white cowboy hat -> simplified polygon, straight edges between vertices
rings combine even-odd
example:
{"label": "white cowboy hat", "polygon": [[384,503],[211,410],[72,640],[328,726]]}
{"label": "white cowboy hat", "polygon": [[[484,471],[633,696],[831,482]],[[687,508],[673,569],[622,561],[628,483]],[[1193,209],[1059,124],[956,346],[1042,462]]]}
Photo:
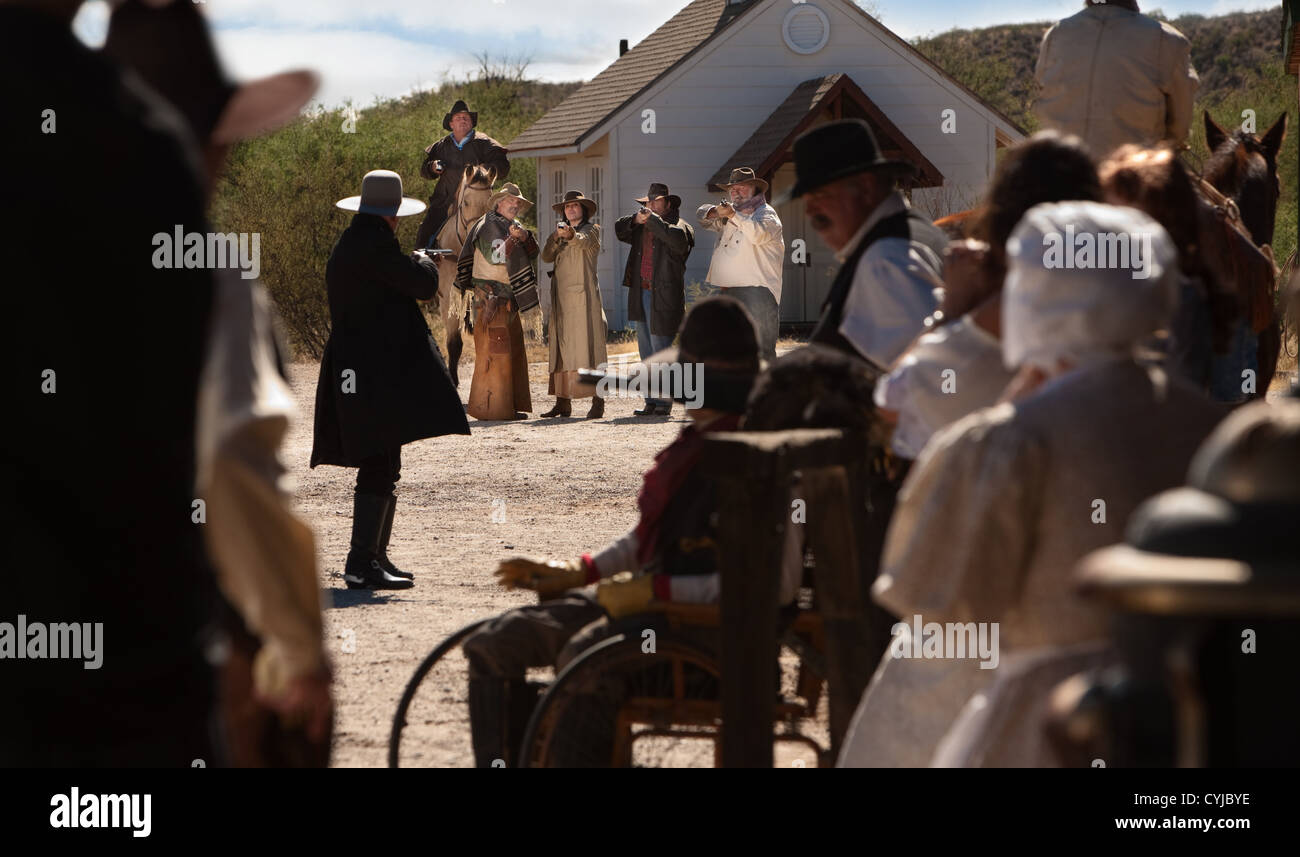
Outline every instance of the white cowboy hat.
{"label": "white cowboy hat", "polygon": [[416,214],[425,210],[426,204],[418,200],[404,197],[401,178],[398,173],[388,170],[374,170],[367,173],[363,178],[361,195],[346,198],[337,202],[336,206],[341,209],[383,216],[406,216]]}

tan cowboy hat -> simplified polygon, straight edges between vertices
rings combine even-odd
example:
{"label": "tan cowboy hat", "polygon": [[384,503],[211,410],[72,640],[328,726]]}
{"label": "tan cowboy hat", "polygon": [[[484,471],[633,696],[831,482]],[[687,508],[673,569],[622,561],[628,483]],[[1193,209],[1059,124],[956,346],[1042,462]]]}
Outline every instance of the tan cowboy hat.
{"label": "tan cowboy hat", "polygon": [[757,177],[752,169],[747,167],[740,167],[732,170],[730,176],[729,181],[720,185],[725,190],[736,184],[745,183],[751,183],[757,186],[758,192],[762,193],[766,193],[769,187],[769,182]]}
{"label": "tan cowboy hat", "polygon": [[595,215],[597,209],[597,205],[595,201],[585,197],[581,191],[571,191],[566,192],[563,201],[552,205],[552,209],[556,212],[562,215],[567,205],[572,202],[577,202],[581,204],[586,213],[589,218]]}
{"label": "tan cowboy hat", "polygon": [[520,213],[535,204],[523,197],[521,190],[515,183],[507,182],[497,191],[492,196],[489,200],[488,207],[489,210],[495,210],[496,206],[500,200],[508,196],[518,198],[524,206],[520,209]]}
{"label": "tan cowboy hat", "polygon": [[266,134],[293,121],[318,88],[320,80],[315,72],[304,70],[291,71],[243,83],[230,82],[217,57],[205,17],[192,2],[162,2],[155,0],[127,0],[115,3],[102,53],[129,67],[182,112],[201,143],[229,144]]}
{"label": "tan cowboy hat", "polygon": [[398,173],[388,170],[375,170],[366,174],[363,178],[361,195],[349,197],[337,202],[336,206],[340,209],[383,216],[395,216],[400,217],[416,214],[425,210],[426,204],[418,200],[404,197],[401,178]]}

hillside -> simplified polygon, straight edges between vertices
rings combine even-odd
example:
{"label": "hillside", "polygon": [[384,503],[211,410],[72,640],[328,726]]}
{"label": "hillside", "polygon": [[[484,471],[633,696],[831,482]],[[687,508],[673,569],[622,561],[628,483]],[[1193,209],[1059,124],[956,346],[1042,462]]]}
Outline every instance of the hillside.
{"label": "hillside", "polygon": [[[1201,81],[1196,100],[1196,118],[1192,126],[1188,163],[1198,170],[1207,153],[1201,111],[1208,110],[1223,127],[1240,126],[1244,109],[1255,110],[1258,132],[1262,134],[1283,112],[1290,112],[1291,128],[1278,165],[1284,192],[1279,204],[1274,244],[1280,262],[1295,250],[1297,222],[1296,199],[1297,178],[1296,121],[1296,79],[1283,73],[1281,55],[1282,12],[1280,6],[1270,11],[1226,14],[1221,16],[1185,15],[1171,20],[1154,11],[1153,16],[1169,22],[1188,37],[1192,46],[1192,61]],[[1041,40],[1051,21],[968,30],[955,30],[913,41],[915,47],[1030,132],[1038,128],[1030,109],[1036,93],[1033,73]]]}
{"label": "hillside", "polygon": [[[333,245],[351,216],[333,207],[336,200],[359,193],[361,177],[370,169],[393,169],[405,177],[405,195],[426,200],[433,184],[417,176],[425,147],[448,133],[440,127],[444,115],[457,98],[463,98],[479,115],[478,130],[505,144],[581,84],[577,83],[544,83],[495,74],[492,78],[447,83],[437,89],[387,101],[356,111],[354,124],[345,110],[318,110],[271,136],[238,145],[231,154],[229,171],[220,185],[214,203],[213,221],[217,229],[262,233],[261,278],[270,291],[296,353],[318,359],[328,335],[329,323],[324,286],[324,268]],[[512,160],[509,180],[517,182],[528,199],[536,199],[536,168],[533,159]],[[412,247],[422,215],[402,219],[398,235],[403,247]]]}
{"label": "hillside", "polygon": [[[230,172],[217,190],[213,221],[220,230],[262,234],[262,276],[276,304],[297,353],[318,358],[329,331],[323,272],[332,247],[349,216],[333,208],[335,200],[358,193],[360,177],[370,169],[391,168],[407,178],[406,195],[426,199],[432,185],[417,175],[425,146],[442,136],[441,118],[456,98],[464,98],[480,115],[480,131],[506,143],[577,88],[581,83],[544,83],[523,79],[524,69],[485,67],[478,80],[449,82],[436,90],[378,103],[355,113],[355,133],[345,133],[346,112],[318,110],[275,134],[239,146],[232,152]],[[1283,72],[1280,54],[1281,8],[1266,12],[1182,16],[1170,21],[1191,39],[1193,62],[1201,78],[1188,162],[1198,169],[1206,153],[1200,111],[1207,108],[1225,128],[1240,124],[1243,109],[1254,109],[1261,134],[1286,110],[1295,118],[1296,81]],[[950,31],[914,42],[917,48],[1029,131],[1037,127],[1030,110],[1034,96],[1033,71],[1041,38],[1049,22]],[[1279,261],[1295,250],[1297,166],[1295,137],[1284,145],[1280,166],[1283,188],[1274,241]],[[533,159],[513,160],[510,176],[530,199],[536,199],[536,168]],[[420,216],[403,220],[398,234],[403,246],[412,247]],[[533,224],[535,210],[524,217]]]}

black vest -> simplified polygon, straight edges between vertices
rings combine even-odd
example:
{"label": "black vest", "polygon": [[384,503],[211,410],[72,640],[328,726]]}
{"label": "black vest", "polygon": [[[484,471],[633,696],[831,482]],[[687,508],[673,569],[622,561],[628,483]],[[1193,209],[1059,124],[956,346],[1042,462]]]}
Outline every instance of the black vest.
{"label": "black vest", "polygon": [[835,347],[855,357],[862,357],[857,349],[839,333],[844,307],[859,261],[868,248],[877,241],[887,238],[898,238],[919,243],[932,249],[940,261],[949,242],[945,233],[911,208],[881,220],[862,239],[855,250],[845,261],[832,284],[829,294],[822,308],[822,313],[809,341]]}

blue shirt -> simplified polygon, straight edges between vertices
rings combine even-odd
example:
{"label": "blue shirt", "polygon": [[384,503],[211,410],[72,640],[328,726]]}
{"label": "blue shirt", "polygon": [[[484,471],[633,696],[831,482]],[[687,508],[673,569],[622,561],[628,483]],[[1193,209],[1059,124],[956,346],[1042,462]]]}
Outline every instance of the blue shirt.
{"label": "blue shirt", "polygon": [[471,131],[467,134],[463,140],[457,141],[453,133],[452,135],[453,143],[457,146],[458,150],[463,150],[464,145],[474,136],[474,131],[472,128]]}

